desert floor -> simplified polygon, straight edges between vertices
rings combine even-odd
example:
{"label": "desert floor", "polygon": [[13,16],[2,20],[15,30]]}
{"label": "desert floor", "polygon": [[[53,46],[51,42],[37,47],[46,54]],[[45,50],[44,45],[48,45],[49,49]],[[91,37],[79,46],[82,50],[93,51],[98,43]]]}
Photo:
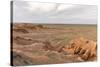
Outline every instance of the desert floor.
{"label": "desert floor", "polygon": [[[94,25],[77,25],[71,24],[73,25],[69,24],[40,24],[24,23],[13,23],[12,29],[11,44],[11,54],[12,60],[11,65],[17,66],[22,65],[34,65],[47,64],[51,64],[68,63],[81,62],[90,61],[94,61],[96,60],[96,56],[90,59],[85,59],[85,60],[81,58],[82,54],[81,56],[77,54],[65,52],[63,49],[65,46],[70,45],[70,41],[78,38],[83,37],[89,40],[91,40],[95,42],[97,42],[97,31],[96,27],[98,26]],[[90,54],[93,49],[91,47],[90,49]],[[85,50],[89,50],[86,48],[85,46]],[[73,49],[72,51],[74,51]]]}

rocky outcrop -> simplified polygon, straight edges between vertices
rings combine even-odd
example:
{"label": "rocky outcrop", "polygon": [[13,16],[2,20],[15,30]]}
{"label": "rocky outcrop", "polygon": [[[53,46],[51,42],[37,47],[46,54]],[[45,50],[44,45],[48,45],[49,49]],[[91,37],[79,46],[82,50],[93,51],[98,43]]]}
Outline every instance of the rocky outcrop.
{"label": "rocky outcrop", "polygon": [[95,41],[91,40],[81,37],[79,38],[77,38],[70,41],[69,45],[68,45],[64,48],[63,49],[64,52],[71,54],[75,54],[79,55],[82,59],[87,60],[88,60],[93,57],[96,57],[97,54],[96,49],[97,51],[97,46]]}

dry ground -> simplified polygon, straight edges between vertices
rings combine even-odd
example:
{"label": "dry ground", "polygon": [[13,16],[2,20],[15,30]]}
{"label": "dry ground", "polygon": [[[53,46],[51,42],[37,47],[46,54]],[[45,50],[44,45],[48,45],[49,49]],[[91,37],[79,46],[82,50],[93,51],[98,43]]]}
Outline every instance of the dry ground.
{"label": "dry ground", "polygon": [[[29,65],[34,64],[32,65],[47,64],[52,64],[65,63],[76,62],[91,61],[95,61],[96,59],[96,55],[94,57],[90,58],[89,57],[90,55],[89,54],[92,54],[93,50],[96,54],[96,48],[97,46],[94,44],[92,46],[89,51],[85,46],[84,46],[84,50],[88,51],[88,55],[89,55],[85,60],[83,57],[80,56],[84,56],[81,54],[81,55],[73,53],[68,53],[69,50],[64,51],[65,46],[70,45],[71,45],[70,42],[75,39],[78,39],[76,40],[80,41],[80,37],[83,37],[84,39],[80,44],[84,44],[81,47],[82,47],[87,44],[83,43],[83,41],[88,40],[91,42],[88,45],[92,43],[96,43],[97,39],[97,36],[96,25],[68,25],[50,24],[39,24],[23,23],[14,23],[12,29],[12,47],[11,51],[12,55],[12,65],[16,66],[23,65]],[[75,43],[77,42],[75,41],[74,41]],[[71,50],[74,51],[74,49]],[[95,45],[95,49],[94,47]]]}

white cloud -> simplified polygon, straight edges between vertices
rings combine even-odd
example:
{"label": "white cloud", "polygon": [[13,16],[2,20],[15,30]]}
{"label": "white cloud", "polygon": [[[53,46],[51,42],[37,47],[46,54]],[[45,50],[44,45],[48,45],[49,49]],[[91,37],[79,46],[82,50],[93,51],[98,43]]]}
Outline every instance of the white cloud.
{"label": "white cloud", "polygon": [[61,11],[72,7],[76,5],[67,4],[69,5],[64,4],[60,4],[57,9],[57,11]]}
{"label": "white cloud", "polygon": [[37,11],[48,12],[53,10],[54,8],[55,10],[56,4],[52,3],[47,4],[49,3],[40,3],[28,2],[29,6],[29,10],[32,11]]}
{"label": "white cloud", "polygon": [[55,23],[53,22],[58,23],[58,22],[61,23],[68,23],[81,24],[86,23],[84,24],[89,24],[93,23],[91,24],[96,24],[97,20],[97,6],[83,5],[79,5],[65,4],[49,3],[42,3],[34,2],[30,1],[32,2],[26,1],[15,1],[13,5],[14,9],[13,10],[13,14],[14,12],[13,18],[14,22],[29,22],[42,23],[40,22],[45,23],[49,23],[47,22],[51,23]]}

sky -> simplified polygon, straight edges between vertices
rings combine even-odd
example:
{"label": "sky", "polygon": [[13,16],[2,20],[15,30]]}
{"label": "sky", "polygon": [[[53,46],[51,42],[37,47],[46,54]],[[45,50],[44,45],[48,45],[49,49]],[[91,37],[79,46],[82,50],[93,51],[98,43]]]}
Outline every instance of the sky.
{"label": "sky", "polygon": [[26,23],[49,23],[54,24],[52,23],[56,24],[54,23],[67,24],[97,24],[97,6],[93,5],[84,5],[70,4],[54,3],[44,3],[40,2],[26,1],[14,1],[13,4],[13,22],[16,23],[23,23],[21,22]]}

